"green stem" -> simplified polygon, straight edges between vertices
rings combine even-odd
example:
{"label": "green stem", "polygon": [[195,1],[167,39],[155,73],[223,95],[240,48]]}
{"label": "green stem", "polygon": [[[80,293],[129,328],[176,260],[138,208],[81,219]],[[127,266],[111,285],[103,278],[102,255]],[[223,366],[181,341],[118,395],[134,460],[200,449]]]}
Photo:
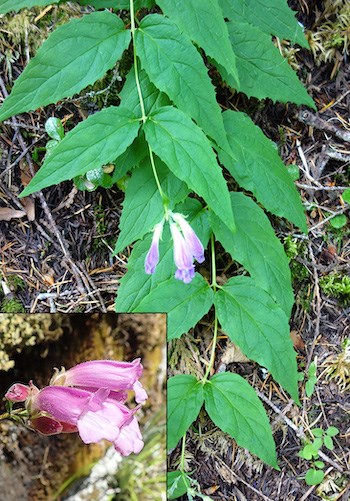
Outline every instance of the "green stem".
{"label": "green stem", "polygon": [[133,56],[134,66],[135,78],[139,99],[141,110],[142,115],[141,119],[144,124],[147,120],[147,116],[145,112],[145,108],[141,88],[139,78],[137,59],[135,40],[135,22],[134,5],[134,1],[130,0],[130,6],[131,34],[133,42]]}
{"label": "green stem", "polygon": [[[209,376],[214,365],[216,348],[218,332],[218,319],[216,310],[215,309],[214,326],[214,333],[212,343],[212,347],[210,359],[207,369],[204,376],[201,381],[202,384],[205,384]],[[218,286],[216,280],[216,265],[215,244],[215,240],[213,234],[211,236],[211,253],[212,267],[211,265],[212,273],[212,283],[211,285],[215,293]]]}
{"label": "green stem", "polygon": [[212,271],[212,281],[211,286],[213,289],[215,293],[216,291],[217,286],[216,277],[216,265],[215,246],[215,241],[214,236],[215,235],[211,234],[211,251]]}
{"label": "green stem", "polygon": [[165,213],[167,213],[168,203],[169,205],[169,200],[162,189],[158,175],[155,164],[153,152],[150,146],[151,145],[148,145],[150,161],[151,163],[152,169],[157,186],[159,192],[162,198]]}
{"label": "green stem", "polygon": [[[147,116],[145,111],[145,107],[140,83],[139,76],[137,57],[135,39],[135,24],[134,1],[130,0],[130,11],[131,33],[133,44],[133,57],[135,77],[136,85],[142,114],[141,119],[144,124],[147,120]],[[164,193],[161,187],[155,164],[153,152],[150,146],[148,144],[149,151],[149,155],[153,173],[154,175],[158,190],[162,198],[163,203],[165,212],[167,213],[167,207],[169,202],[168,198]]]}
{"label": "green stem", "polygon": [[182,442],[181,455],[179,468],[182,472],[184,471],[185,455],[185,447],[186,431],[182,438]]}
{"label": "green stem", "polygon": [[6,412],[2,414],[0,414],[0,421],[3,420],[10,419],[15,415],[21,415],[21,413],[24,417],[27,413],[28,412],[24,409],[13,409],[15,410],[11,410],[11,412]]}
{"label": "green stem", "polygon": [[218,331],[218,320],[216,311],[215,310],[214,327],[214,333],[212,343],[212,347],[210,360],[205,374],[201,381],[202,384],[205,384],[208,379],[209,376],[213,366],[214,365],[216,348],[217,339]]}

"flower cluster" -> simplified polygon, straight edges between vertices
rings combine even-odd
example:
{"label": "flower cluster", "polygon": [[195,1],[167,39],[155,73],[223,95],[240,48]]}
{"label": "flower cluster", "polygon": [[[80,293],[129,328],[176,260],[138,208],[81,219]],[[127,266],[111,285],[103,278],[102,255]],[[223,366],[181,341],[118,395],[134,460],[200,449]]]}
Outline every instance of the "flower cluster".
{"label": "flower cluster", "polygon": [[[175,278],[181,280],[185,283],[189,283],[194,277],[195,273],[194,260],[201,264],[204,260],[204,249],[202,244],[190,225],[182,214],[169,211],[168,215],[170,218],[170,229],[174,246],[174,261],[177,268],[175,274]],[[153,274],[159,261],[159,242],[161,238],[164,224],[164,219],[154,227],[152,242],[145,260],[145,272],[149,274]]]}
{"label": "flower cluster", "polygon": [[50,385],[40,390],[30,382],[28,386],[16,382],[6,393],[5,398],[12,402],[24,402],[28,415],[28,425],[46,436],[62,433],[78,432],[84,443],[94,443],[104,439],[113,442],[115,449],[126,457],[131,453],[139,453],[144,445],[135,413],[139,409],[140,405],[130,410],[125,404],[128,395],[126,390],[133,390],[135,394],[135,400],[139,405],[147,399],[147,394],[139,381],[143,369],[139,358],[130,363],[107,360],[97,360],[82,363],[68,370],[57,371],[51,380]]}

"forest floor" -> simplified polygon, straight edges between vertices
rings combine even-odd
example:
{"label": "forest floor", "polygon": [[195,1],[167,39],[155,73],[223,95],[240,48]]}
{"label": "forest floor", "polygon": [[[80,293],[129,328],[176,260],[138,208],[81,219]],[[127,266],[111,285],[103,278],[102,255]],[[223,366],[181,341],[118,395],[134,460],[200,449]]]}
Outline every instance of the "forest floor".
{"label": "forest floor", "polygon": [[[275,471],[236,446],[234,441],[213,426],[203,413],[201,419],[202,435],[189,431],[186,446],[186,462],[203,493],[215,500],[283,501],[350,500],[350,345],[344,346],[350,337],[349,327],[350,299],[349,263],[350,253],[350,225],[346,215],[350,205],[340,196],[350,184],[350,84],[349,47],[339,46],[328,57],[314,44],[314,52],[295,51],[287,45],[280,47],[291,59],[317,105],[318,113],[266,100],[263,105],[240,94],[234,94],[224,86],[218,88],[218,96],[223,108],[245,110],[278,147],[285,164],[298,173],[297,185],[307,212],[309,231],[307,236],[300,234],[284,221],[271,218],[277,233],[284,243],[291,265],[296,301],[291,320],[292,337],[298,354],[299,370],[306,375],[300,386],[302,404],[300,408],[255,364],[242,362],[227,352],[228,344],[225,336],[220,340],[216,370],[224,357],[227,369],[244,375],[259,393],[271,420],[281,471]],[[0,277],[2,284],[0,295],[0,311],[47,312],[69,312],[113,311],[115,297],[120,279],[125,273],[130,251],[111,257],[117,236],[123,192],[116,186],[108,190],[78,191],[71,182],[65,182],[22,200],[17,196],[39,167],[47,137],[43,123],[54,113],[67,124],[75,123],[86,117],[96,104],[96,96],[83,95],[77,99],[63,100],[58,107],[52,106],[5,121],[0,130],[2,161],[0,165],[0,206],[9,210],[0,213]],[[301,458],[298,454],[303,447],[303,439],[313,440],[312,428],[326,429],[337,426],[339,434],[333,438],[334,450],[321,447],[320,458],[324,463],[325,480],[318,486],[308,486],[303,479],[312,462]],[[13,80],[22,72],[30,52],[19,32],[18,41],[7,39],[0,51],[8,55],[0,60],[0,96],[4,98]],[[326,22],[336,23],[331,14],[317,12],[314,2],[294,2],[293,7],[299,11],[299,18],[314,39]],[[207,359],[207,326],[203,322],[194,332],[198,356]],[[306,395],[306,381],[312,386],[312,362],[318,367],[313,389]],[[183,353],[193,353],[193,345],[186,337],[176,343],[183,343]],[[111,89],[105,81],[100,98],[108,101]],[[175,467],[180,451],[175,448],[170,457],[170,466]],[[44,18],[40,19],[45,38],[48,28]],[[169,346],[170,357],[175,346]]]}

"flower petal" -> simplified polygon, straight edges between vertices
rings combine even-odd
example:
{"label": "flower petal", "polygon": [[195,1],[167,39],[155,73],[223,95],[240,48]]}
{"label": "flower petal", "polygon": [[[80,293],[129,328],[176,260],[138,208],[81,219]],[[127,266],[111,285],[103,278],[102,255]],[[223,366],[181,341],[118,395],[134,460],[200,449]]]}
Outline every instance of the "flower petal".
{"label": "flower petal", "polygon": [[58,420],[72,425],[76,425],[79,417],[85,409],[91,398],[92,393],[79,389],[60,386],[50,386],[44,388],[31,398],[28,406],[31,411],[43,411],[49,414]]}
{"label": "flower petal", "polygon": [[123,426],[118,437],[114,442],[114,446],[117,451],[124,456],[127,456],[132,453],[138,454],[142,449],[144,445],[138,423],[136,417],[133,417],[131,421],[127,425]]}
{"label": "flower petal", "polygon": [[57,420],[53,418],[45,416],[40,416],[31,420],[27,423],[34,429],[40,433],[47,436],[61,433],[63,431],[63,427],[61,423]]}
{"label": "flower petal", "polygon": [[147,393],[144,389],[142,385],[139,381],[138,381],[134,383],[133,388],[133,389],[135,393],[135,399],[137,403],[143,403],[148,397]]}
{"label": "flower petal", "polygon": [[79,433],[80,436],[85,443],[94,443],[104,439],[114,442],[119,435],[121,427],[130,419],[132,412],[125,406],[115,401],[111,400],[103,403],[102,408],[96,411],[88,410],[83,413],[78,420],[77,424]]}
{"label": "flower petal", "polygon": [[131,362],[122,362],[110,360],[97,360],[81,363],[66,371],[65,376],[65,385],[86,388],[106,388],[118,391],[132,389],[134,384],[142,374],[143,368],[140,362],[140,357]]}

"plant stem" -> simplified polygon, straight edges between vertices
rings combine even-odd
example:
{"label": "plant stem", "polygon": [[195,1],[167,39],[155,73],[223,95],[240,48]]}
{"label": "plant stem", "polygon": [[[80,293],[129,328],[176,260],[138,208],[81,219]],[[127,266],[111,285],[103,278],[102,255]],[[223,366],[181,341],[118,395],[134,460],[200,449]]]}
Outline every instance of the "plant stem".
{"label": "plant stem", "polygon": [[15,410],[11,410],[11,412],[6,412],[2,414],[0,414],[0,421],[2,420],[11,419],[13,415],[19,415],[23,414],[24,415],[28,412],[24,409],[13,409]]}
{"label": "plant stem", "polygon": [[[218,331],[218,319],[216,310],[215,309],[214,326],[214,333],[212,343],[212,347],[210,359],[207,369],[204,376],[201,381],[202,384],[205,384],[209,376],[214,364],[217,339]],[[212,283],[211,285],[215,293],[217,288],[216,275],[216,265],[215,244],[215,240],[213,235],[211,235],[211,253],[212,267],[211,265],[212,273]]]}
{"label": "plant stem", "polygon": [[209,376],[212,368],[214,364],[215,358],[216,347],[218,331],[218,320],[216,311],[215,310],[214,325],[214,333],[212,343],[212,347],[210,359],[206,372],[204,376],[201,381],[202,384],[205,384],[208,379]]}
{"label": "plant stem", "polygon": [[185,453],[185,447],[186,431],[182,438],[182,442],[181,453],[180,463],[179,467],[180,471],[184,471]]}
{"label": "plant stem", "polygon": [[133,44],[133,56],[134,66],[135,78],[139,99],[141,110],[142,115],[141,119],[144,124],[147,120],[147,116],[145,112],[145,108],[141,88],[139,78],[137,59],[135,40],[135,22],[134,5],[134,1],[130,0],[130,9],[131,33]]}
{"label": "plant stem", "polygon": [[212,271],[212,281],[211,286],[213,289],[215,293],[216,291],[217,286],[216,277],[216,265],[215,246],[215,241],[213,233],[211,236],[211,251]]}
{"label": "plant stem", "polygon": [[[147,116],[145,111],[145,107],[140,83],[139,76],[137,57],[135,39],[135,24],[134,1],[130,0],[130,11],[131,33],[133,44],[133,57],[135,77],[136,84],[141,110],[141,118],[143,125],[147,120]],[[162,198],[163,203],[165,212],[167,212],[168,201],[169,203],[168,197],[164,193],[161,187],[155,164],[153,152],[149,144],[148,147],[150,160],[152,169],[157,186],[159,192]]]}

